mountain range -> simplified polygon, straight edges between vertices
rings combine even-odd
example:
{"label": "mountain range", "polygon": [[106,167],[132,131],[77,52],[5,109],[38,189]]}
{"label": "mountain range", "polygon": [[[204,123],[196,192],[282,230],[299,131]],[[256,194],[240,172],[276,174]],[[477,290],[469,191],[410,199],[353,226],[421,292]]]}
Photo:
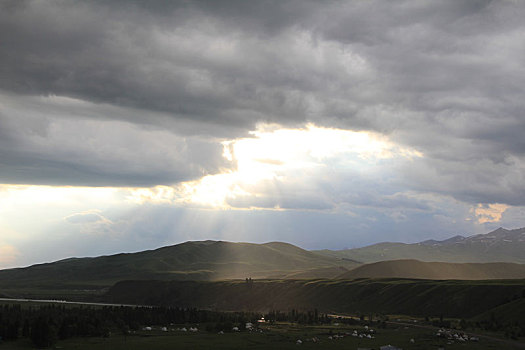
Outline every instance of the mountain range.
{"label": "mountain range", "polygon": [[525,278],[525,236],[525,228],[510,230],[501,228],[489,233],[468,237],[458,236],[442,241],[430,240],[414,244],[394,243],[381,243],[362,248],[334,251],[330,250],[308,251],[287,243],[275,242],[261,244],[214,241],[189,242],[136,253],[126,253],[90,258],[71,258],[55,262],[35,265],[24,268],[0,270],[0,292],[10,289],[22,288],[53,289],[97,289],[106,288],[122,280],[182,280],[209,281],[252,278],[257,279],[323,279],[386,278],[451,279],[502,279]]}
{"label": "mountain range", "polygon": [[404,259],[415,259],[420,261],[435,262],[470,263],[504,262],[525,264],[525,228],[510,230],[499,228],[491,233],[475,235],[468,237],[458,235],[442,241],[430,240],[412,244],[385,242],[355,249],[337,250],[319,250],[315,252],[324,256],[363,263],[370,263],[382,261]]}

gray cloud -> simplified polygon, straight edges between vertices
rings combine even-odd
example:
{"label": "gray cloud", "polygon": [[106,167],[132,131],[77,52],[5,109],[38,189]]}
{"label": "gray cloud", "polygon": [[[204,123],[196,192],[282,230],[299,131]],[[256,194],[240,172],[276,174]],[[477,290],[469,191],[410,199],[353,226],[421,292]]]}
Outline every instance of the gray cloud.
{"label": "gray cloud", "polygon": [[18,101],[13,102],[0,96],[4,108],[0,113],[0,150],[1,182],[8,183],[62,185],[105,186],[153,186],[159,184],[172,184],[182,181],[195,179],[211,173],[216,173],[233,166],[222,155],[222,145],[215,140],[198,137],[184,137],[159,128],[150,128],[118,120],[76,117],[68,113],[67,108],[80,110],[84,108],[80,102],[55,98],[47,99],[23,99],[31,105],[25,106]]}
{"label": "gray cloud", "polygon": [[[0,110],[2,182],[57,183],[100,185],[132,184],[139,186],[182,181],[217,172],[228,165],[221,161],[219,139],[244,135],[259,122],[272,122],[295,127],[307,122],[356,130],[373,130],[387,134],[395,141],[420,150],[426,158],[400,170],[402,189],[439,193],[472,203],[494,201],[516,205],[525,205],[522,187],[525,161],[523,88],[525,81],[524,7],[521,3],[453,0],[433,3],[406,1],[387,2],[246,1],[155,1],[151,2],[49,1],[4,2],[0,17],[0,88],[7,97],[17,96],[17,107],[26,106],[26,111]],[[26,103],[36,96],[57,96],[71,97],[89,103],[80,114],[78,106],[63,106],[60,119]],[[120,132],[102,131],[85,120],[95,120],[111,129],[118,123],[128,123]],[[82,137],[99,145],[91,149],[72,143]],[[66,137],[51,126],[69,129]]]}
{"label": "gray cloud", "polygon": [[277,72],[267,77],[268,60],[276,62],[281,54],[262,47],[264,39],[251,37],[243,33],[243,28],[235,27],[196,8],[186,8],[181,4],[172,4],[162,16],[139,7],[122,4],[122,8],[113,8],[97,3],[79,3],[75,2],[45,3],[33,1],[4,12],[0,21],[2,34],[2,88],[18,93],[33,94],[55,94],[143,109],[169,112],[173,117],[207,121],[213,123],[245,126],[249,130],[258,119],[276,119],[273,105],[280,105],[280,112],[288,110],[288,118],[300,118],[295,101],[288,101],[288,91],[274,89],[274,81],[263,82],[278,77]]}

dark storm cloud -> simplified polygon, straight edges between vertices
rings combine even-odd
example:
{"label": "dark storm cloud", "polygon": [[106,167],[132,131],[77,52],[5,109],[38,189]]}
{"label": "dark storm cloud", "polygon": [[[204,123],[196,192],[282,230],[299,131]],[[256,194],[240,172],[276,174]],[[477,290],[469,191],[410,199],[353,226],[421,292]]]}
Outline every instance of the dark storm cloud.
{"label": "dark storm cloud", "polygon": [[[0,88],[6,95],[18,95],[21,102],[36,95],[70,97],[90,103],[124,109],[130,113],[95,113],[82,116],[72,107],[68,120],[91,118],[110,123],[119,120],[138,125],[168,130],[190,144],[176,148],[185,152],[172,154],[179,162],[167,171],[158,166],[167,160],[136,153],[135,161],[150,159],[149,165],[127,177],[132,184],[166,183],[167,177],[178,181],[220,171],[221,164],[219,146],[205,156],[215,137],[236,137],[254,129],[256,122],[271,122],[294,127],[307,122],[356,130],[372,130],[387,134],[395,141],[422,151],[424,159],[398,169],[404,176],[399,189],[436,192],[469,202],[496,202],[524,205],[523,180],[525,176],[525,107],[523,100],[525,77],[524,5],[520,3],[487,1],[394,2],[374,1],[134,1],[4,1],[0,16]],[[31,122],[3,132],[1,160],[10,170],[1,175],[4,183],[25,175],[30,183],[54,179],[61,183],[79,177],[78,183],[97,184],[117,184],[120,173],[83,151],[89,161],[84,162],[74,151],[74,158],[54,156],[51,138],[38,147],[23,135],[33,123],[42,123],[36,109],[19,117]],[[212,136],[208,143],[192,138],[196,136]],[[11,111],[4,119],[16,119]],[[204,147],[198,151],[192,141]],[[121,169],[133,169],[129,163]],[[16,142],[25,144],[21,151]]]}
{"label": "dark storm cloud", "polygon": [[[512,49],[502,41],[501,47],[487,48],[486,44],[519,28],[516,19],[521,10],[505,4],[453,1],[430,5],[411,2],[382,3],[372,2],[334,2],[319,4],[295,1],[267,1],[252,3],[240,1],[155,2],[48,2],[28,1],[2,12],[1,25],[2,88],[20,93],[65,95],[88,100],[170,112],[174,117],[206,120],[212,123],[242,125],[249,130],[256,121],[301,122],[310,117],[321,123],[324,118],[342,119],[340,123],[349,127],[391,129],[390,122],[358,112],[372,105],[428,113],[422,117],[430,122],[436,112],[450,111],[469,112],[473,109],[494,112],[503,96],[513,99],[511,86],[521,86],[523,78],[514,75],[511,67],[521,55],[498,57],[498,49]],[[343,51],[357,55],[371,67],[360,78],[339,70]],[[327,39],[338,45],[332,52],[322,46]],[[309,115],[311,100],[320,105],[315,115]],[[322,56],[316,67],[316,57],[300,57],[315,53],[318,48]],[[298,41],[309,48],[303,51],[293,45]],[[499,90],[502,96],[490,96]],[[479,106],[479,102],[486,102],[487,107]]]}
{"label": "dark storm cloud", "polygon": [[[182,181],[190,180],[231,167],[231,163],[222,157],[222,145],[214,140],[195,137],[182,137],[158,128],[150,128],[122,121],[103,119],[99,117],[93,119],[82,117],[71,118],[75,114],[68,114],[68,109],[73,109],[82,115],[82,110],[87,107],[95,117],[97,109],[74,100],[55,98],[25,98],[26,105],[22,105],[19,100],[0,99],[0,104],[4,107],[0,112],[0,175],[2,183],[93,186],[154,186],[160,184],[172,184]],[[110,107],[109,112],[120,112]]]}
{"label": "dark storm cloud", "polygon": [[[273,109],[276,104],[290,118],[303,119],[296,101],[290,101],[286,89],[274,89],[275,82],[263,80],[278,78],[278,74],[267,71],[268,60],[276,62],[281,54],[261,47],[260,39],[244,35],[243,24],[253,24],[252,19],[244,16],[248,10],[245,6],[218,4],[164,2],[146,6],[125,2],[108,5],[96,2],[50,2],[29,1],[19,6],[12,6],[0,14],[1,50],[0,73],[3,79],[0,88],[22,94],[55,94],[149,110],[166,111],[176,117],[207,121],[211,123],[237,125],[250,130],[258,119],[277,119]],[[272,6],[254,6],[267,13],[260,18],[271,18]],[[258,27],[276,30],[275,23],[262,24]],[[223,47],[231,44],[234,51],[223,54]],[[263,53],[270,57],[256,57]]]}

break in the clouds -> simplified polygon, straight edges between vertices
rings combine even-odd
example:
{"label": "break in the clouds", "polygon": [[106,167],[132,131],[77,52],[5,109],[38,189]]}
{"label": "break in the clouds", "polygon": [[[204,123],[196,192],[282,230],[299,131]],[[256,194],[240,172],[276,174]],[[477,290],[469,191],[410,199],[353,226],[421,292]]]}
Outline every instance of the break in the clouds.
{"label": "break in the clouds", "polygon": [[[380,240],[404,236],[409,231],[419,238],[421,227],[431,225],[445,234],[473,232],[499,224],[524,226],[519,217],[525,202],[525,107],[523,100],[525,81],[525,4],[511,1],[272,1],[131,1],[10,0],[0,3],[0,182],[10,189],[0,193],[8,208],[0,209],[0,226],[6,247],[20,247],[27,224],[19,220],[28,194],[46,193],[51,203],[53,188],[62,197],[65,187],[74,193],[105,186],[112,192],[110,204],[90,197],[91,207],[75,202],[68,211],[63,201],[50,206],[56,212],[46,214],[50,226],[71,225],[86,232],[103,224],[112,237],[135,237],[133,232],[148,232],[146,224],[136,225],[125,212],[139,214],[152,225],[155,208],[170,206],[179,210],[200,210],[228,221],[232,216],[216,214],[227,209],[249,221],[245,210],[264,210],[269,230],[260,233],[259,240],[271,239],[272,219],[283,224],[283,215],[305,220],[298,213],[335,215],[328,229],[338,233],[345,224],[349,235],[336,234],[334,240],[346,246],[363,231]],[[300,236],[301,227],[290,218],[290,241],[323,247],[323,241]],[[370,137],[359,150],[351,146],[358,135]],[[164,226],[156,231],[180,229],[163,219]],[[167,242],[191,238],[175,232]],[[213,237],[214,233],[200,223],[195,227]],[[316,138],[311,130],[327,132],[326,138]]]}

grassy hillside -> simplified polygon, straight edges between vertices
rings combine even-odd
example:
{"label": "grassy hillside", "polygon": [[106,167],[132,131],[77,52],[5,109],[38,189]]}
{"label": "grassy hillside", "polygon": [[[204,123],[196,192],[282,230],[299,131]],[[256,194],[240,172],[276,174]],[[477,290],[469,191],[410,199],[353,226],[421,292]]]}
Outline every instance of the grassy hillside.
{"label": "grassy hillside", "polygon": [[143,252],[90,258],[73,258],[51,263],[36,265],[30,267],[0,271],[0,287],[26,287],[75,286],[79,287],[92,286],[108,286],[118,281],[128,279],[193,280],[213,280],[251,277],[256,278],[278,278],[300,272],[336,268],[342,264],[347,268],[356,267],[355,263],[346,262],[339,259],[322,256],[286,243],[273,242],[264,244],[234,243],[218,241],[206,241],[202,242],[190,242]]}
{"label": "grassy hillside", "polygon": [[[266,280],[249,283],[241,281],[201,282],[193,281],[126,281],[118,283],[103,297],[103,301],[136,304],[159,305],[172,305],[223,310],[245,310],[258,311],[299,309],[310,310],[315,308],[323,312],[346,313],[362,313],[403,314],[423,316],[472,317],[524,297],[525,280],[473,281],[445,281],[394,279],[361,279],[359,280]],[[520,310],[525,312],[521,303]]]}
{"label": "grassy hillside", "polygon": [[454,263],[432,262],[425,262],[408,259],[402,260],[386,261],[368,264],[360,266],[337,277],[343,279],[368,278],[407,278],[424,279],[445,280],[449,279],[470,280],[505,279],[516,279],[525,278],[525,265],[509,263]]}
{"label": "grassy hillside", "polygon": [[345,273],[351,271],[343,266],[339,266],[337,267],[332,267],[312,269],[293,273],[289,274],[284,277],[286,279],[309,279],[336,278],[341,275]]}
{"label": "grassy hillside", "polygon": [[473,319],[475,321],[489,320],[491,319],[513,323],[525,323],[525,296],[520,297],[522,298],[515,299],[496,307],[476,315]]}

